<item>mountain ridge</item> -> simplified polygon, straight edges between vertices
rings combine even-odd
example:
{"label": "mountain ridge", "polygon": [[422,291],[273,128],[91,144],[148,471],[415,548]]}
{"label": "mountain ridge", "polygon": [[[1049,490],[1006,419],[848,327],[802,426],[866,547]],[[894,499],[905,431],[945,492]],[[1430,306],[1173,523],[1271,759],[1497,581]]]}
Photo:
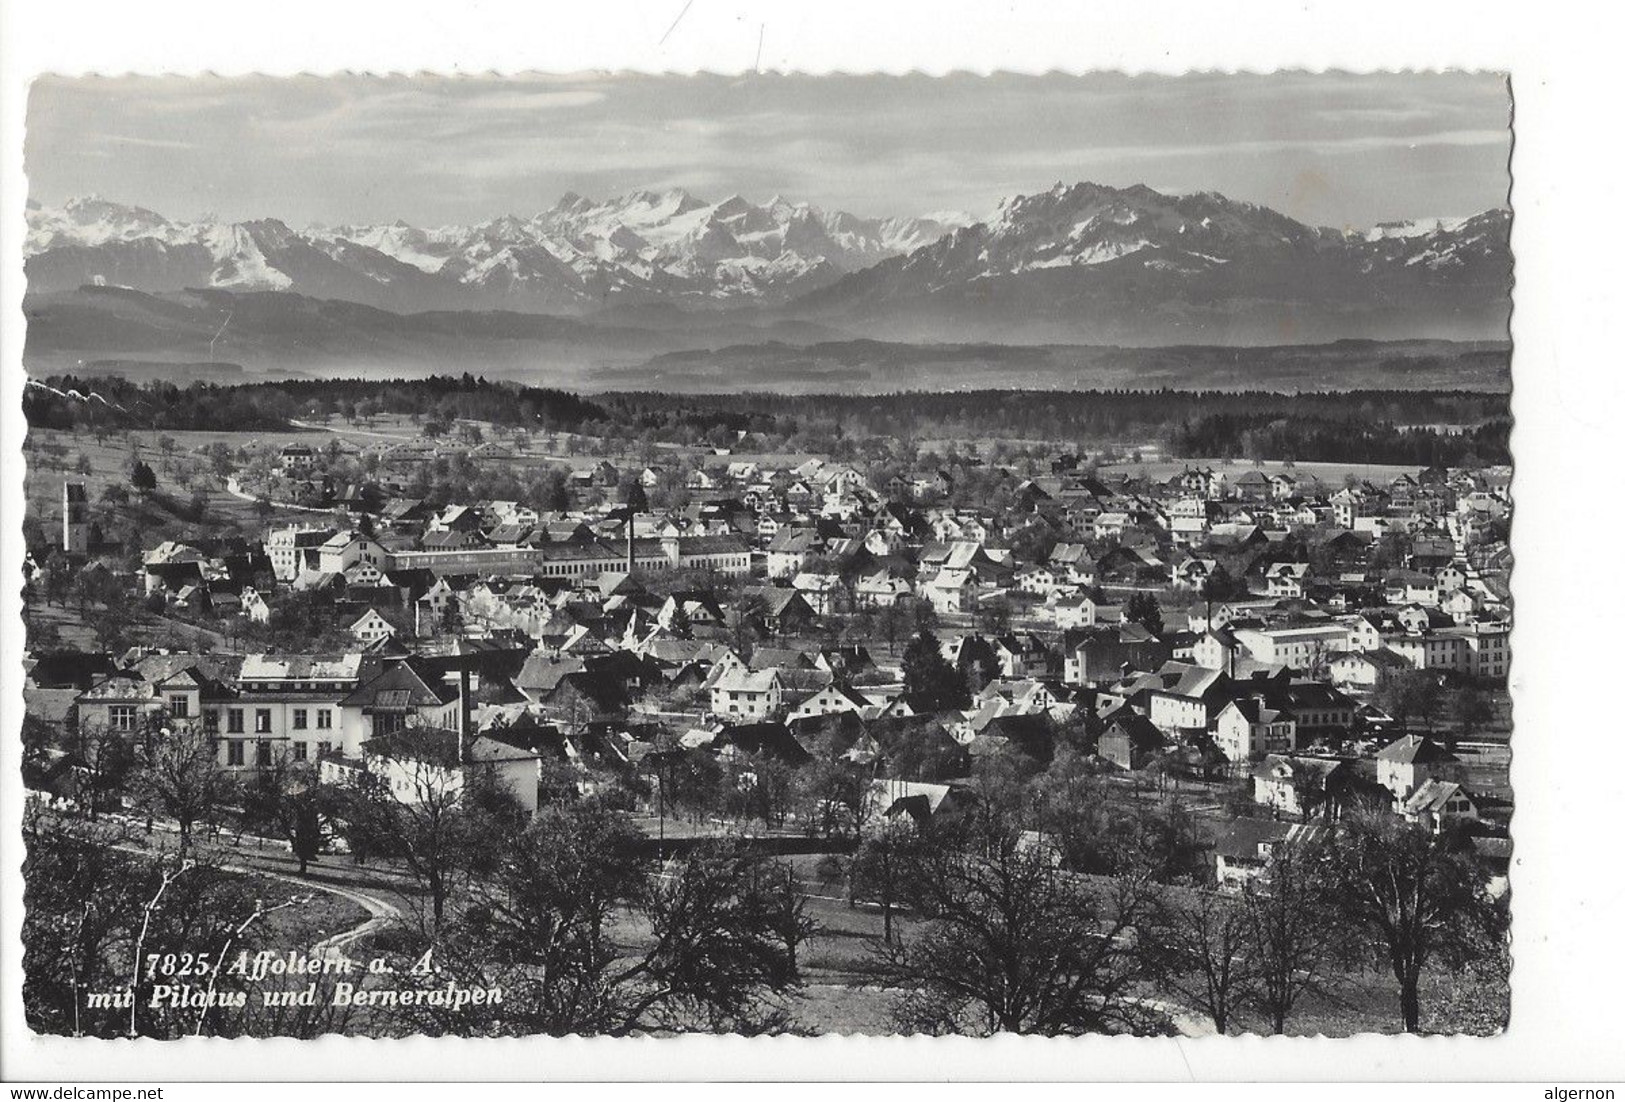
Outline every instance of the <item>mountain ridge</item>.
{"label": "mountain ridge", "polygon": [[493,310],[570,317],[635,316],[651,328],[711,326],[689,315],[727,314],[750,325],[798,323],[880,340],[1158,345],[1310,343],[1345,338],[1505,339],[1510,308],[1510,213],[1505,210],[1344,230],[1310,226],[1263,206],[1208,192],[1168,195],[1142,185],[1119,188],[1083,181],[1007,198],[982,222],[863,217],[774,198],[759,206],[735,194],[711,203],[680,188],[632,191],[603,201],[571,193],[534,216],[503,215],[471,226],[415,227],[405,222],[293,229],[279,220],[173,222],[154,212],[89,196],[53,209],[30,205],[26,263],[30,293],[64,292],[100,283],[161,294],[200,289],[285,292],[395,311]]}
{"label": "mountain ridge", "polygon": [[543,313],[585,313],[608,302],[679,301],[694,304],[740,302],[779,304],[860,267],[935,239],[948,227],[940,221],[908,218],[868,218],[775,198],[760,207],[735,194],[711,204],[681,189],[634,191],[600,203],[569,192],[555,206],[528,218],[507,214],[467,226],[415,227],[401,220],[383,225],[312,226],[296,231],[279,219],[173,221],[145,208],[119,204],[94,196],[71,199],[59,207],[30,206],[25,249],[31,290],[62,291],[99,281],[155,293],[204,287],[291,291],[393,309],[507,309]]}

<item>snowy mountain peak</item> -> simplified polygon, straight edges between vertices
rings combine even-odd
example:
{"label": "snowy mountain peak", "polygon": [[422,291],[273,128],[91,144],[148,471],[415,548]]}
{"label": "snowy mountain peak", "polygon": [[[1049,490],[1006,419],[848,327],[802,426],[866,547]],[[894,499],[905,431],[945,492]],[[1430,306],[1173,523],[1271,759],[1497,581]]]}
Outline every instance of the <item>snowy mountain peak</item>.
{"label": "snowy mountain peak", "polygon": [[[1041,325],[1095,339],[1136,337],[1143,301],[1168,315],[1159,331],[1183,337],[1182,324],[1203,325],[1233,309],[1262,311],[1263,328],[1299,314],[1305,294],[1369,302],[1371,311],[1440,309],[1453,318],[1462,296],[1500,302],[1510,265],[1507,212],[1383,225],[1350,233],[1310,227],[1270,209],[1213,193],[1163,194],[1143,185],[1119,188],[1086,181],[1004,199],[984,222],[957,213],[875,219],[774,196],[762,206],[737,193],[714,202],[679,188],[634,191],[601,201],[568,192],[551,208],[527,217],[507,213],[470,226],[417,227],[404,222],[293,229],[277,219],[171,221],[152,211],[90,196],[27,210],[26,267],[30,292],[69,291],[97,282],[157,292],[207,287],[284,291],[407,312],[466,308],[583,314],[613,303],[754,303],[850,317],[920,310],[920,333],[935,340],[958,324],[963,335],[976,335],[984,313],[990,333]],[[1324,325],[1335,333],[1339,307],[1327,306]]]}
{"label": "snowy mountain peak", "polygon": [[743,299],[779,304],[857,269],[937,239],[946,227],[928,219],[864,219],[782,199],[759,207],[738,193],[714,203],[680,188],[637,190],[600,202],[569,191],[550,208],[529,218],[507,213],[474,225],[419,228],[401,220],[373,225],[310,226],[299,232],[272,218],[233,224],[210,219],[175,224],[152,212],[90,196],[72,200],[57,208],[29,208],[28,249],[32,289],[68,289],[99,280],[152,290],[200,286],[296,290],[318,297],[342,297],[395,309],[496,307],[566,313],[595,308],[608,299],[704,301]]}

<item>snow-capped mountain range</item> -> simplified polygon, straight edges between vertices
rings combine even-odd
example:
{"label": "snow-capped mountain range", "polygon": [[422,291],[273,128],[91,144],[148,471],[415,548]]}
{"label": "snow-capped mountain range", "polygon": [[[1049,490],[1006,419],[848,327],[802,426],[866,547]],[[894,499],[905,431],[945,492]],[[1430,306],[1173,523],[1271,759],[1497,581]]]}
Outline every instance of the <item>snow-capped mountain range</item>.
{"label": "snow-capped mountain range", "polygon": [[569,193],[552,208],[528,218],[507,215],[477,225],[421,228],[405,224],[310,227],[298,232],[272,218],[230,224],[211,218],[179,223],[145,209],[94,198],[72,199],[59,208],[29,207],[27,244],[30,290],[65,290],[96,281],[153,292],[196,287],[299,292],[406,311],[436,308],[498,308],[529,312],[576,313],[612,302],[660,301],[781,303],[851,272],[934,241],[951,227],[943,220],[904,218],[870,219],[778,198],[758,206],[736,195],[712,204],[677,188],[661,192],[639,191],[600,203]]}
{"label": "snow-capped mountain range", "polygon": [[1361,231],[1310,227],[1268,208],[1212,194],[1166,195],[1143,186],[1116,188],[1084,182],[1005,200],[988,221],[955,229],[933,243],[876,264],[804,296],[796,305],[801,317],[827,319],[883,337],[1102,343],[1292,343],[1348,337],[1504,337],[1511,273],[1508,211],[1493,210],[1470,218],[1387,224]]}
{"label": "snow-capped mountain range", "polygon": [[[47,297],[99,283],[148,293],[273,291],[376,307],[399,314],[436,310],[492,310],[577,316],[666,332],[683,317],[721,306],[740,325],[808,325],[807,331],[899,340],[1119,344],[1286,344],[1357,338],[1505,339],[1510,303],[1510,212],[1495,209],[1476,215],[1342,230],[1308,226],[1268,208],[1207,192],[1184,195],[1080,183],[1007,199],[984,222],[955,217],[871,219],[775,198],[760,206],[735,195],[714,204],[681,190],[639,191],[599,203],[571,194],[534,217],[505,216],[475,225],[422,228],[404,224],[291,228],[277,220],[176,222],[151,211],[92,198],[28,210],[27,267],[30,294]],[[607,307],[692,307],[653,314]]]}

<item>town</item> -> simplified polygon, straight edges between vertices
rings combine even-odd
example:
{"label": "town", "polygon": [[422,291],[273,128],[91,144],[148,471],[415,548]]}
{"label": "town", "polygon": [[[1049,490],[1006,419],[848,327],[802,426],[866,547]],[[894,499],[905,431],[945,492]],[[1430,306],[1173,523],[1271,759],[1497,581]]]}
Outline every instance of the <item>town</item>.
{"label": "town", "polygon": [[[882,439],[795,450],[746,426],[660,441],[439,413],[406,415],[369,401],[309,404],[272,431],[147,430],[113,420],[31,428],[26,710],[28,787],[56,811],[171,822],[182,843],[227,825],[276,839],[307,868],[400,861],[440,921],[460,900],[320,793],[374,789],[408,819],[481,788],[500,793],[522,824],[583,802],[614,810],[663,862],[724,839],[784,862],[815,907],[873,917],[867,938],[920,985],[892,926],[926,920],[934,887],[907,883],[890,867],[901,846],[1002,830],[1016,858],[1099,887],[1145,877],[1201,897],[1167,922],[1201,916],[1209,898],[1247,902],[1313,843],[1360,828],[1419,837],[1469,870],[1477,896],[1503,898],[1509,859],[1510,466],[1488,461],[1418,466],[1168,455],[1165,441]],[[1338,985],[1289,961],[1285,992],[1190,996],[1166,967],[1137,970],[1126,1007],[1178,1006],[1220,1030],[1262,1005],[1261,1028],[1311,1028],[1290,1014]],[[1440,961],[1419,961],[1398,992],[1404,1013],[1369,1028],[1419,1028],[1418,985]],[[52,381],[46,401],[94,406],[96,380]],[[878,975],[849,960],[829,969],[858,989]],[[254,815],[267,789],[298,813]],[[1153,1028],[1130,1013],[1087,1030]],[[1499,1029],[1495,997],[1467,996],[1490,1009],[1480,1031]],[[838,1006],[813,1028],[853,1028]],[[190,776],[142,779],[159,762]]]}

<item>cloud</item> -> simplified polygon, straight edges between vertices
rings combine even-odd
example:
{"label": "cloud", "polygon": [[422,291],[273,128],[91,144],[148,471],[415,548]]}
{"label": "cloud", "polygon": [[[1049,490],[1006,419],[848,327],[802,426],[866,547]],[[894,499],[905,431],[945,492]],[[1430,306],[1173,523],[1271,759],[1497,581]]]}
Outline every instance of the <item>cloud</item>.
{"label": "cloud", "polygon": [[[973,77],[757,75],[743,78],[592,74],[441,77],[41,78],[30,91],[27,144],[31,187],[48,201],[95,190],[155,209],[185,211],[204,200],[239,217],[273,214],[294,223],[408,220],[437,224],[540,210],[567,189],[600,196],[639,187],[680,184],[713,198],[734,191],[759,199],[771,194],[868,215],[911,214],[938,208],[989,211],[1002,196],[1087,178],[1118,184],[1176,179],[1330,224],[1481,209],[1505,194],[1508,100],[1504,81],[1493,74],[1292,74],[1131,78],[1120,74]],[[1309,197],[1282,184],[1307,165],[1337,172],[1336,192]]]}
{"label": "cloud", "polygon": [[163,149],[192,149],[197,147],[194,142],[175,139],[167,139],[129,135],[109,134],[97,134],[90,137],[93,141],[146,148]]}

